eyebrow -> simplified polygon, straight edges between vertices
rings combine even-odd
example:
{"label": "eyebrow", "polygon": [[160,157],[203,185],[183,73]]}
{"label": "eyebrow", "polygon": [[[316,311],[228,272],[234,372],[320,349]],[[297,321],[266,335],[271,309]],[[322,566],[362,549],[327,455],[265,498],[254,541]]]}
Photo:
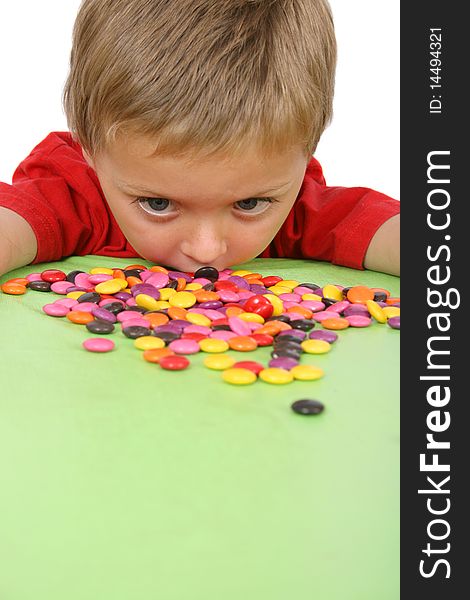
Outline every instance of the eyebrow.
{"label": "eyebrow", "polygon": [[[171,200],[175,200],[175,198],[171,197],[166,194],[164,194],[154,191],[147,190],[147,189],[136,184],[128,183],[118,180],[116,180],[115,183],[121,191],[123,191],[126,193],[130,193],[134,195],[133,192],[136,192],[145,196],[155,198],[163,198]],[[246,199],[255,198],[265,194],[271,193],[279,190],[291,183],[290,181],[284,183],[266,190],[258,192],[246,198]]]}

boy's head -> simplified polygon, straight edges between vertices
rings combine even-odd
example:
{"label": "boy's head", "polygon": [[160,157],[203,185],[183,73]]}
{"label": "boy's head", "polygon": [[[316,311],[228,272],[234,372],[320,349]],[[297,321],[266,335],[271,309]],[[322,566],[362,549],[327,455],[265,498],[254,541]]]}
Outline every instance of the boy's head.
{"label": "boy's head", "polygon": [[[146,258],[187,270],[209,263],[220,268],[253,258],[269,244],[289,212],[301,186],[305,166],[331,116],[336,54],[332,20],[326,0],[83,0],[75,25],[70,74],[64,92],[64,105],[70,129],[84,149],[88,162],[95,168],[107,200],[123,232],[138,252]],[[173,239],[173,248],[164,247]],[[138,197],[146,199],[130,205]]]}

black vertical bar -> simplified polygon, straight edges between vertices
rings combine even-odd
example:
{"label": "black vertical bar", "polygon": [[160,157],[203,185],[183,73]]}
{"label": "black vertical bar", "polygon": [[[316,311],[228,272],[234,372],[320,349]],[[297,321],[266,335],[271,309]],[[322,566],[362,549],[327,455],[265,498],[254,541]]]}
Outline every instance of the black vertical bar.
{"label": "black vertical bar", "polygon": [[[469,185],[465,180],[470,173],[470,148],[464,143],[470,134],[469,102],[466,98],[470,71],[470,30],[464,13],[465,3],[430,0],[426,2],[401,2],[401,184],[402,228],[401,261],[404,327],[401,333],[402,380],[401,387],[401,599],[450,599],[467,597],[466,581],[470,574],[467,547],[469,496],[465,491],[470,472],[468,468],[470,425],[467,415],[470,399],[464,376],[470,369],[469,353],[464,338],[470,329],[465,323],[465,306],[468,301],[465,267],[470,257]],[[433,460],[438,463],[436,471],[425,470]],[[433,441],[444,444],[433,448]],[[445,351],[441,354],[432,354],[433,350]],[[420,467],[420,455],[425,456]]]}

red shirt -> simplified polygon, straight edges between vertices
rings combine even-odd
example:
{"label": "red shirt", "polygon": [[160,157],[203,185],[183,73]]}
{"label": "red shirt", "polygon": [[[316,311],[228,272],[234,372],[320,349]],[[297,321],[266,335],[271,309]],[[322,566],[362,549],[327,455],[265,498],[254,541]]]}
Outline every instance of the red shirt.
{"label": "red shirt", "polygon": [[[73,141],[70,132],[53,132],[46,137],[16,169],[11,186],[0,182],[0,205],[21,215],[31,226],[37,238],[38,248],[34,263],[54,261],[68,256],[93,254],[117,257],[135,257],[139,256],[123,235],[105,199],[96,174],[83,157],[81,146]],[[362,269],[364,257],[370,242],[378,228],[387,220],[399,212],[400,203],[381,193],[365,188],[327,187],[320,164],[313,157],[308,165],[299,194],[287,218],[271,243],[260,256],[325,260],[351,268]]]}

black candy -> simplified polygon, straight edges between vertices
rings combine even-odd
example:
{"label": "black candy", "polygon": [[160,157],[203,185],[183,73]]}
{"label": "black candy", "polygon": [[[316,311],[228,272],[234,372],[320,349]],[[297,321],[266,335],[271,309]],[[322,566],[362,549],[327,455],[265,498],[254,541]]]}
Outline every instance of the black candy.
{"label": "black candy", "polygon": [[282,349],[276,349],[271,352],[271,356],[273,359],[278,358],[284,357],[293,358],[298,360],[301,356],[302,355],[302,351],[296,351],[298,350],[288,348],[284,349],[280,348]]}
{"label": "black candy", "polygon": [[111,302],[108,304],[106,304],[101,307],[107,310],[113,314],[116,315],[125,310],[124,306],[119,302]]}
{"label": "black candy", "polygon": [[297,320],[292,320],[291,319],[290,324],[293,329],[298,329],[302,331],[309,331],[314,328],[315,324],[315,322],[311,320],[307,319],[295,319]]}
{"label": "black candy", "polygon": [[266,321],[270,321],[275,320],[287,323],[290,323],[291,319],[289,316],[280,314],[282,315],[276,316],[272,316],[266,319]]}
{"label": "black candy", "polygon": [[377,302],[384,302],[387,300],[387,296],[386,293],[382,292],[375,292],[374,295],[374,301]]}
{"label": "black candy", "polygon": [[78,270],[73,270],[66,275],[66,280],[72,283],[75,283],[75,278],[78,274],[83,273],[84,273],[84,271]]}
{"label": "black candy", "polygon": [[161,339],[167,344],[171,343],[173,341],[180,338],[180,334],[170,331],[163,331],[159,332],[155,332],[155,336]]}
{"label": "black candy", "polygon": [[109,334],[113,332],[115,328],[112,323],[96,320],[86,324],[87,330],[95,334]]}
{"label": "black candy", "polygon": [[81,303],[88,302],[95,303],[99,303],[101,299],[100,293],[94,292],[83,293],[78,299],[78,302]]}
{"label": "black candy", "polygon": [[324,405],[320,402],[316,400],[310,399],[303,399],[295,401],[291,406],[291,409],[295,412],[302,415],[313,415],[321,413],[324,409]]}
{"label": "black candy", "polygon": [[166,285],[165,287],[167,288],[176,290],[178,286],[178,281],[176,280],[170,280]]}
{"label": "black candy", "polygon": [[314,283],[301,283],[300,282],[299,287],[305,287],[310,289],[315,290],[321,289],[322,286],[320,286]]}
{"label": "black candy", "polygon": [[123,271],[126,278],[131,276],[135,277],[140,278],[140,273],[144,270],[140,269],[129,269]]}
{"label": "black candy", "polygon": [[215,286],[213,282],[206,284],[201,288],[207,291],[213,291],[215,290]]}
{"label": "black candy", "polygon": [[145,336],[151,335],[151,329],[138,325],[134,325],[123,328],[123,332],[125,336],[131,339],[136,339],[140,337]]}
{"label": "black candy", "polygon": [[326,308],[338,302],[339,301],[331,298],[323,297],[321,301],[324,303],[325,307]]}
{"label": "black candy", "polygon": [[127,313],[127,311],[138,312],[136,313],[145,314],[147,311],[147,309],[143,307],[139,306],[130,306],[125,309]]}
{"label": "black candy", "polygon": [[219,277],[219,272],[215,267],[209,266],[205,266],[200,268],[194,272],[194,279],[199,278],[204,278],[208,279],[213,282],[217,281]]}
{"label": "black candy", "polygon": [[51,283],[50,283],[46,281],[38,280],[36,281],[30,281],[27,285],[28,288],[35,291],[44,292],[49,292],[51,288]]}

